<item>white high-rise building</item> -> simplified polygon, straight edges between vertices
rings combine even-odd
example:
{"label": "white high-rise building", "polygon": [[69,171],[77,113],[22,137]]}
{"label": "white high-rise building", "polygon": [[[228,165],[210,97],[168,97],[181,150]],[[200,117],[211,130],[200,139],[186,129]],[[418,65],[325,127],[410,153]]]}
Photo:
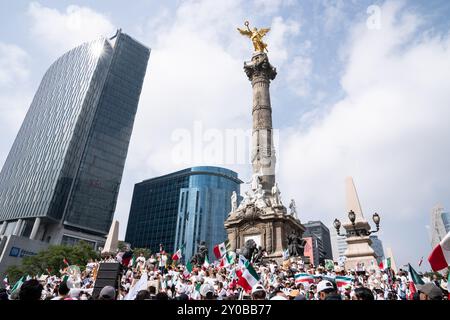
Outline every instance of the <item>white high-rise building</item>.
{"label": "white high-rise building", "polygon": [[431,246],[434,248],[445,236],[450,230],[450,212],[444,212],[443,207],[439,204],[432,208],[431,215],[431,224],[430,228],[431,240]]}
{"label": "white high-rise building", "polygon": [[333,261],[338,261],[340,257],[344,257],[344,253],[347,248],[346,236],[344,235],[338,236],[336,230],[333,225],[328,229],[330,230],[330,234],[332,249]]}

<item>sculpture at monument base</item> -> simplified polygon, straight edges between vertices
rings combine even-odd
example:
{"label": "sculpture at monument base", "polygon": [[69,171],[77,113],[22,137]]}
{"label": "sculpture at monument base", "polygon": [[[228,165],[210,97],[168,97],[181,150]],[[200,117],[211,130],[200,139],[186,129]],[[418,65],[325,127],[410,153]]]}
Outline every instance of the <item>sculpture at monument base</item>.
{"label": "sculpture at monument base", "polygon": [[190,262],[193,266],[201,266],[203,265],[208,254],[208,251],[205,240],[204,242],[203,240],[198,246],[197,253],[192,256]]}
{"label": "sculpture at monument base", "polygon": [[248,261],[252,261],[253,256],[255,251],[257,251],[257,246],[256,242],[252,239],[248,240],[247,240],[244,245],[240,250],[240,254],[245,257]]}
{"label": "sculpture at monument base", "polygon": [[303,239],[299,236],[293,231],[287,236],[288,248],[289,256],[292,257],[303,257],[304,255],[304,250],[306,242],[307,241]]}

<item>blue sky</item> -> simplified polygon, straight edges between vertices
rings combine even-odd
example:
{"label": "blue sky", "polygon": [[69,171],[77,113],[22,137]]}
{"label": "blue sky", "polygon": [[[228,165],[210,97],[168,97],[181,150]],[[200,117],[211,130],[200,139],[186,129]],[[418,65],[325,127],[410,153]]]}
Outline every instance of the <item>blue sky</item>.
{"label": "blue sky", "polygon": [[[120,235],[124,236],[134,183],[189,166],[215,164],[235,169],[245,181],[250,175],[250,164],[214,162],[208,156],[177,161],[172,154],[178,143],[172,138],[177,129],[192,132],[196,122],[206,130],[248,129],[251,125],[251,88],[242,70],[243,61],[250,59],[251,43],[235,31],[247,19],[253,25],[272,28],[267,38],[270,60],[279,72],[271,87],[274,126],[279,134],[277,149],[278,167],[277,175],[283,199],[295,198],[303,221],[321,220],[329,226],[335,217],[345,219],[344,178],[353,175],[366,219],[377,210],[382,219],[380,236],[386,246],[392,247],[398,266],[410,262],[416,265],[421,256],[427,256],[430,248],[426,226],[429,222],[431,208],[438,203],[449,209],[448,165],[450,158],[448,119],[450,115],[450,54],[449,50],[450,2],[446,1],[266,1],[132,1],[54,1],[1,1],[0,6],[0,104],[0,163],[4,162],[40,80],[51,63],[70,48],[103,35],[113,35],[117,27],[153,48],[134,129],[115,216],[121,223]],[[367,8],[376,4],[381,12],[379,29],[369,29]],[[203,141],[204,150],[208,148],[208,142]]]}

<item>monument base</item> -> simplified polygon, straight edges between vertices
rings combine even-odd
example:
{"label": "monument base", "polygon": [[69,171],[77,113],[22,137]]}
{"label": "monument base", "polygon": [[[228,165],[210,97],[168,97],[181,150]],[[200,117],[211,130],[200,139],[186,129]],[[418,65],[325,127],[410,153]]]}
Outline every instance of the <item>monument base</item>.
{"label": "monument base", "polygon": [[280,263],[283,259],[283,252],[288,248],[287,237],[293,230],[301,238],[306,228],[292,215],[286,213],[286,209],[283,205],[263,208],[257,208],[254,204],[250,204],[245,209],[230,213],[230,214],[224,225],[228,235],[228,239],[231,245],[231,250],[235,251],[243,247],[246,241],[251,239],[255,241],[256,245],[265,249],[268,255],[264,260],[274,260]]}
{"label": "monument base", "polygon": [[370,247],[371,241],[368,236],[353,236],[346,239],[348,245],[346,250],[344,254],[346,258],[344,265],[346,270],[356,270],[360,269],[364,266],[364,270],[374,269],[374,270],[378,269],[375,251]]}

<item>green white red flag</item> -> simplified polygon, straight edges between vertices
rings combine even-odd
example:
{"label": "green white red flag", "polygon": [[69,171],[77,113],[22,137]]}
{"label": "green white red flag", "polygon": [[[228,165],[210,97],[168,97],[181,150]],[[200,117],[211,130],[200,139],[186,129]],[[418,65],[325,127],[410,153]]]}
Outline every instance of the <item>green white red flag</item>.
{"label": "green white red flag", "polygon": [[335,280],[336,286],[339,288],[344,287],[348,285],[351,285],[354,279],[352,278],[354,277],[344,276],[336,276],[334,280]]}
{"label": "green white red flag", "polygon": [[193,269],[192,265],[189,260],[186,264],[185,269],[183,272],[183,276],[186,278],[189,277]]}
{"label": "green white red flag", "polygon": [[428,258],[431,268],[436,272],[444,269],[450,266],[450,231],[433,250]]}
{"label": "green white red flag", "polygon": [[206,254],[205,259],[205,260],[203,264],[203,268],[209,268],[210,263],[209,262],[208,256]]}
{"label": "green white red flag", "polygon": [[226,241],[214,246],[213,250],[214,254],[217,259],[221,259],[230,249],[231,245],[227,239]]}
{"label": "green white red flag", "polygon": [[257,284],[260,279],[259,275],[258,275],[251,264],[247,264],[245,269],[243,270],[236,270],[236,274],[239,280],[238,280],[237,284],[239,284],[245,291],[250,292],[255,285]]}
{"label": "green white red flag", "polygon": [[220,262],[219,267],[224,268],[222,267],[227,267],[233,264],[234,263],[234,259],[232,254],[229,254],[228,252],[221,258]]}
{"label": "green white red flag", "polygon": [[310,284],[314,283],[314,276],[310,274],[306,273],[298,273],[294,275],[296,285],[297,284]]}
{"label": "green white red flag", "polygon": [[389,257],[384,259],[380,262],[379,267],[381,270],[390,269],[391,267],[391,258]]}
{"label": "green white red flag", "polygon": [[182,250],[181,248],[179,249],[173,254],[172,259],[173,260],[175,261],[181,259],[182,255]]}

